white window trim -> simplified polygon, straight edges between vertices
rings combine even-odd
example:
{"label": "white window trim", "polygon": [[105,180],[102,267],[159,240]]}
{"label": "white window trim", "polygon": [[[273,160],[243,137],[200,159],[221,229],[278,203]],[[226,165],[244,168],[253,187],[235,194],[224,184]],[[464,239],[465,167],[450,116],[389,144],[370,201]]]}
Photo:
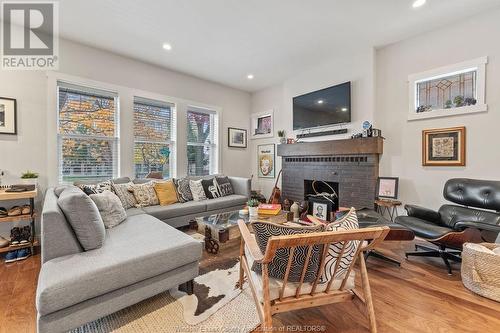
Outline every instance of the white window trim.
{"label": "white window trim", "polygon": [[[489,62],[487,56],[455,64],[442,67],[408,76],[409,86],[409,106],[408,121],[441,117],[461,115],[482,112],[486,112],[488,109],[485,99],[486,69],[486,64]],[[416,98],[417,94],[417,84],[421,82],[466,72],[473,70],[477,70],[476,85],[476,105],[445,109],[436,109],[428,112],[416,113],[417,102]]]}

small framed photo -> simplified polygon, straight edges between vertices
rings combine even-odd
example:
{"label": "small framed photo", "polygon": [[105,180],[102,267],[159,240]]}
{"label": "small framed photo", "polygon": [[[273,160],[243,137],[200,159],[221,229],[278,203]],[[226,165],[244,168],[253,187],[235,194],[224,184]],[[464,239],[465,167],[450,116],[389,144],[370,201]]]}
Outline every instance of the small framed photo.
{"label": "small framed photo", "polygon": [[9,134],[13,135],[17,134],[17,108],[16,99],[0,97],[0,134]]}
{"label": "small framed photo", "polygon": [[380,198],[393,199],[397,199],[398,195],[399,178],[397,177],[380,177],[378,178],[377,187],[377,197]]}
{"label": "small framed photo", "polygon": [[308,213],[323,221],[332,221],[332,212],[334,212],[336,208],[333,203],[328,200],[322,198],[316,197],[309,197],[308,202]]}
{"label": "small framed photo", "polygon": [[422,131],[422,166],[465,166],[466,160],[466,134],[465,127],[453,127],[455,128],[431,129]]}
{"label": "small framed photo", "polygon": [[243,129],[229,127],[228,130],[228,147],[243,148],[247,148],[247,130]]}

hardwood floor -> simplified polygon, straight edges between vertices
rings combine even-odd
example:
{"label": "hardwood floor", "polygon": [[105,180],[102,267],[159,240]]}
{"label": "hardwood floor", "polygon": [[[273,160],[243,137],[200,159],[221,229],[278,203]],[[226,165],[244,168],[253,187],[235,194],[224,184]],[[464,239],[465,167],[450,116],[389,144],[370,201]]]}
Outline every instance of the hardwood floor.
{"label": "hardwood floor", "polygon": [[[460,278],[459,265],[454,265],[454,275],[448,276],[442,263],[438,259],[414,258],[403,260],[405,250],[413,250],[413,242],[387,242],[382,249],[384,253],[404,261],[401,268],[374,258],[368,259],[368,269],[374,300],[379,332],[462,332],[500,332],[500,303],[475,295],[463,287]],[[23,262],[8,264],[0,263],[0,333],[31,333],[36,331],[35,322],[36,313],[34,304],[36,285],[40,256],[36,255]],[[352,303],[344,303],[274,315],[274,327],[284,327],[276,331],[309,332],[313,329],[326,332],[367,332],[367,318]],[[223,256],[236,256],[239,244],[234,243],[223,249]],[[215,256],[204,253],[202,269],[206,263],[224,259],[221,255]]]}

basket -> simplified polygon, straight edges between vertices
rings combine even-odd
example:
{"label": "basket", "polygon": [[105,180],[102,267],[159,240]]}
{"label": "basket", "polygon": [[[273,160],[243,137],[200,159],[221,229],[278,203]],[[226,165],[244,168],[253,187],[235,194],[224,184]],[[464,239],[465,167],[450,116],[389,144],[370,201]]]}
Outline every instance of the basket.
{"label": "basket", "polygon": [[[461,271],[462,281],[465,287],[473,292],[490,299],[500,302],[500,255],[486,252],[479,250],[477,246],[478,244],[467,243],[463,245],[462,258],[462,262]],[[500,244],[486,243],[481,243],[480,245],[492,250],[500,246]]]}

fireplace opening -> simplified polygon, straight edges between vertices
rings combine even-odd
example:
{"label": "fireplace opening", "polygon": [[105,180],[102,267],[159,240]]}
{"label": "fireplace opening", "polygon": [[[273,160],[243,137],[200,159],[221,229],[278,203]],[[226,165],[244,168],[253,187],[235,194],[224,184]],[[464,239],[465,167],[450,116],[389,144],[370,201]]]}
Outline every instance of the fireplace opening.
{"label": "fireplace opening", "polygon": [[[331,194],[333,189],[338,196],[331,198],[333,202],[331,208],[333,212],[337,211],[339,207],[339,183],[337,182],[320,181],[316,180],[317,181],[305,179],[304,182],[304,201],[314,197],[311,196],[318,194],[325,193]],[[320,201],[324,201],[321,196],[317,196],[313,198],[319,199]]]}

